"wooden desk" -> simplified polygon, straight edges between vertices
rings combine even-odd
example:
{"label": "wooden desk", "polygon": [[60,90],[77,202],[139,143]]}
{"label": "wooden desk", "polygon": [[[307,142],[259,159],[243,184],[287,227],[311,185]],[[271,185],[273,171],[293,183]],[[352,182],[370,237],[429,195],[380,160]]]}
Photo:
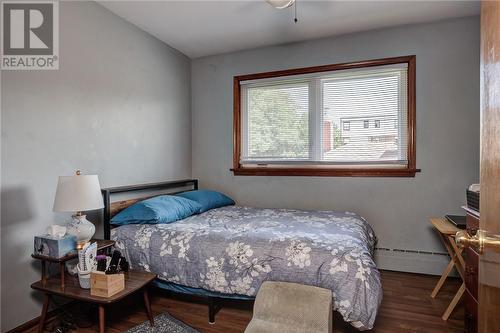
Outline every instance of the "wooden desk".
{"label": "wooden desk", "polygon": [[[464,275],[465,263],[462,253],[463,249],[458,247],[455,241],[455,234],[461,230],[444,218],[431,218],[429,221],[437,231],[450,257],[450,261],[442,274],[442,275],[431,294],[431,298],[435,298],[437,294],[443,285],[446,279],[454,267],[456,268],[462,280],[465,281]],[[447,320],[462,297],[466,289],[465,282],[463,282],[456,294],[442,316],[442,320]]]}

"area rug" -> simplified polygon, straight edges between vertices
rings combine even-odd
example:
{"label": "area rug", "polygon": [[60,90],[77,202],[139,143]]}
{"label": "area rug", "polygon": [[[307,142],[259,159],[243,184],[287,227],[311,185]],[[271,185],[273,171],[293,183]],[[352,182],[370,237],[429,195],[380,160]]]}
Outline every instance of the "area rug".
{"label": "area rug", "polygon": [[154,318],[155,327],[151,327],[149,321],[147,321],[126,331],[125,333],[200,333],[200,332],[182,322],[166,313],[162,313]]}

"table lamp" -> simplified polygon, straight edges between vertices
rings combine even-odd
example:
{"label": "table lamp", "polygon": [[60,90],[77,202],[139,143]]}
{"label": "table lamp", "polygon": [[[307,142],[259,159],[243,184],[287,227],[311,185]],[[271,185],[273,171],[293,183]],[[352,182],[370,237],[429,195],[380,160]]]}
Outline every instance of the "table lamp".
{"label": "table lamp", "polygon": [[54,212],[74,212],[72,221],[68,223],[67,229],[67,233],[76,236],[77,240],[77,247],[80,248],[93,237],[95,231],[95,227],[91,222],[86,219],[86,215],[82,214],[83,211],[89,211],[104,208],[103,199],[101,193],[101,189],[97,175],[81,175],[81,171],[76,171],[76,176],[60,176],[58,182],[53,209]]}

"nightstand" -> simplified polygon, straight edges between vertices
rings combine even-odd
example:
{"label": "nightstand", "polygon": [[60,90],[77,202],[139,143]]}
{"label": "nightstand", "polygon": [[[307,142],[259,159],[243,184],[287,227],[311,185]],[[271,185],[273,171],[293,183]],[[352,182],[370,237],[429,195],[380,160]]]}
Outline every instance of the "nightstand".
{"label": "nightstand", "polygon": [[74,276],[69,276],[65,288],[61,288],[59,282],[55,279],[48,279],[45,283],[41,280],[32,284],[31,288],[38,290],[44,293],[44,302],[37,332],[42,333],[45,323],[48,308],[52,296],[58,296],[79,301],[90,303],[97,304],[99,308],[99,332],[102,333],[105,331],[105,310],[107,306],[118,301],[131,294],[142,290],[147,314],[151,325],[154,326],[154,321],[151,309],[148,295],[147,286],[156,278],[155,274],[137,271],[130,271],[125,274],[125,288],[120,292],[110,297],[104,297],[92,296],[89,289],[82,289],[79,285],[78,278]]}
{"label": "nightstand", "polygon": [[[50,277],[47,274],[47,263],[56,263],[59,265],[60,277],[60,288],[63,289],[65,288],[65,263],[70,260],[77,258],[78,254],[76,252],[57,259],[46,256],[31,254],[32,258],[36,259],[41,261],[42,265],[41,282],[45,284]],[[91,242],[97,242],[97,246],[98,252],[102,251],[107,250],[112,247],[115,243],[115,241],[109,240],[92,239]]]}

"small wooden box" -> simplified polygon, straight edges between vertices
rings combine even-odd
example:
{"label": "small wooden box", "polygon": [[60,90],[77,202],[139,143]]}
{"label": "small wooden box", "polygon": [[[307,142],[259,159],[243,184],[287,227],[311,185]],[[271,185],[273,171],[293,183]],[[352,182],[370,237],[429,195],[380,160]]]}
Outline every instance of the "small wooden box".
{"label": "small wooden box", "polygon": [[124,274],[109,274],[107,275],[103,272],[96,271],[91,273],[91,295],[101,297],[110,297],[116,294],[121,291],[125,289],[125,281]]}

